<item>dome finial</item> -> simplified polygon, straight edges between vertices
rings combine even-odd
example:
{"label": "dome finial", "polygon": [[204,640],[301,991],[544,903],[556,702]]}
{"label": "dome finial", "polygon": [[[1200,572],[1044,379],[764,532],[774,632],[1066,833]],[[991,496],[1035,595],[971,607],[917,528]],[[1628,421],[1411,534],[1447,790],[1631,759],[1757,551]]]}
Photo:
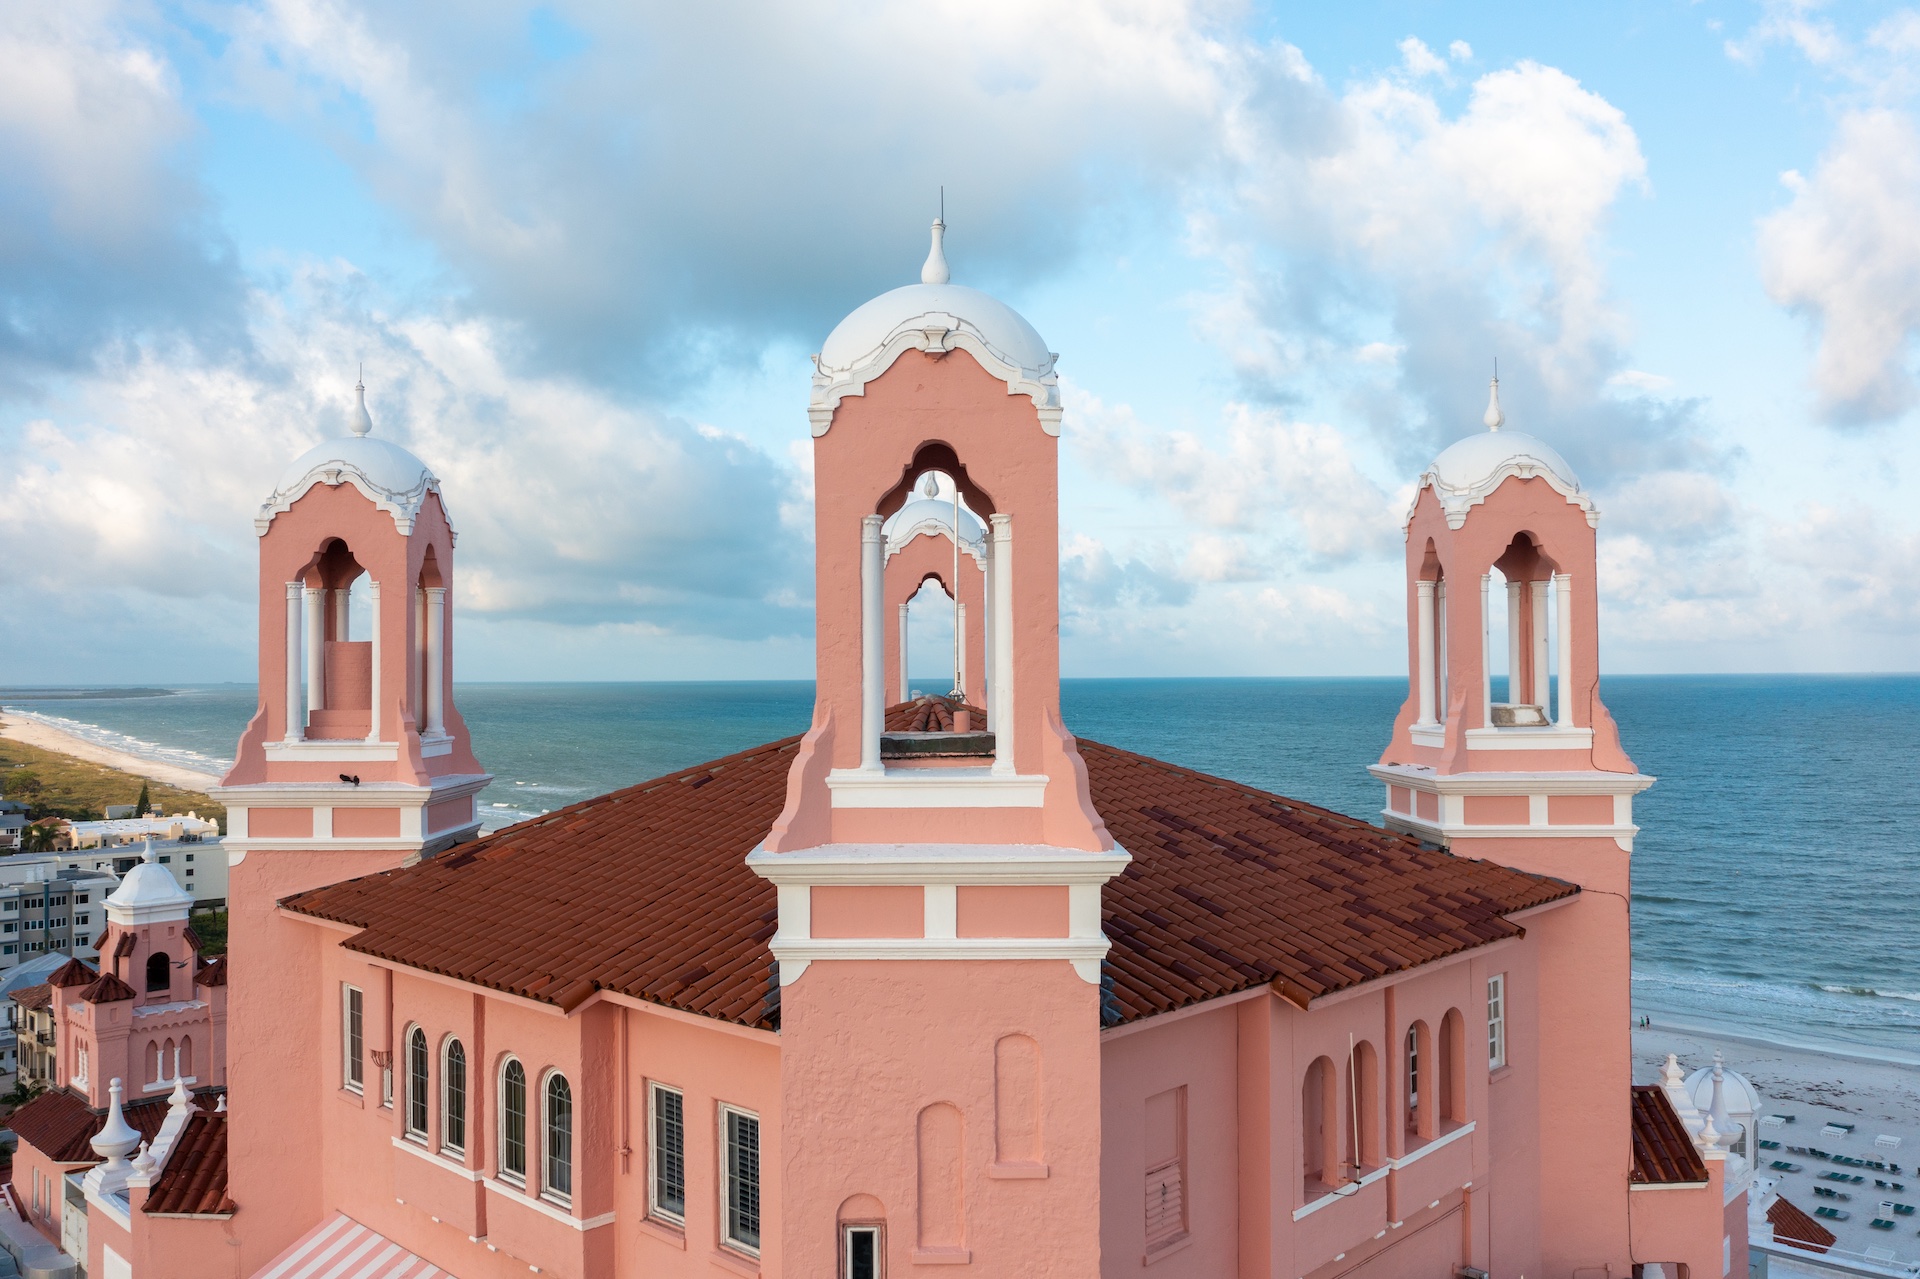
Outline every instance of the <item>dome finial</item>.
{"label": "dome finial", "polygon": [[1483,421],[1490,431],[1498,431],[1504,423],[1504,417],[1499,398],[1499,384],[1496,359],[1494,373],[1490,383],[1490,399]]}
{"label": "dome finial", "polygon": [[930,251],[921,271],[921,283],[932,285],[944,285],[950,282],[950,271],[943,250],[944,218],[944,188],[941,187],[941,213],[932,223]]}
{"label": "dome finial", "polygon": [[351,423],[352,433],[357,437],[365,437],[370,433],[372,426],[370,415],[365,404],[363,367],[356,385],[357,407],[356,414]]}
{"label": "dome finial", "polygon": [[142,856],[142,861],[148,864],[157,864],[158,859],[150,837],[145,842],[144,848]]}

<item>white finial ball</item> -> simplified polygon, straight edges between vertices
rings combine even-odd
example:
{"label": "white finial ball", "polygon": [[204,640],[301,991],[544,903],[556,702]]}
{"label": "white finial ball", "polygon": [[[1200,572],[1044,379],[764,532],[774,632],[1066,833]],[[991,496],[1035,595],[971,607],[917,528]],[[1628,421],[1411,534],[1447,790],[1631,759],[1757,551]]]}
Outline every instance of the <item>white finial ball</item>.
{"label": "white finial ball", "polygon": [[357,404],[355,413],[350,423],[351,432],[357,437],[366,437],[372,429],[371,419],[365,403],[365,389],[363,383],[356,385]]}
{"label": "white finial ball", "polygon": [[923,497],[930,499],[936,497],[939,491],[939,484],[937,474],[930,471],[924,478],[920,491]]}
{"label": "white finial ball", "polygon": [[944,285],[950,282],[950,270],[944,255],[943,241],[944,221],[937,218],[932,224],[930,251],[921,271],[921,283],[931,285]]}

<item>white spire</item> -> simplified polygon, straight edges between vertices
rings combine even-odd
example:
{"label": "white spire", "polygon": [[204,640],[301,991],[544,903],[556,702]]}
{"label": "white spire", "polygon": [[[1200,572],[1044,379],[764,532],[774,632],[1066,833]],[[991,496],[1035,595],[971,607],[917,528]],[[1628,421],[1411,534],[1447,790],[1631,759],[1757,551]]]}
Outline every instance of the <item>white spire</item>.
{"label": "white spire", "polygon": [[938,496],[939,484],[936,473],[928,472],[924,478],[920,490],[921,496],[926,499],[932,499]]}
{"label": "white spire", "polygon": [[140,1144],[140,1135],[126,1122],[122,1108],[123,1088],[122,1079],[115,1077],[110,1082],[110,1102],[107,1118],[100,1132],[91,1139],[92,1149],[116,1169],[124,1167],[126,1154]]}
{"label": "white spire", "polygon": [[1490,431],[1498,431],[1505,422],[1499,399],[1499,380],[1496,373],[1490,381],[1490,399],[1483,421]]}
{"label": "white spire", "polygon": [[215,1110],[215,1114],[227,1114],[227,1095],[223,1092],[218,1097]]}
{"label": "white spire", "polygon": [[149,1176],[157,1170],[157,1163],[150,1150],[150,1143],[142,1141],[139,1147],[139,1152],[132,1162],[132,1168],[135,1175],[143,1176]]}
{"label": "white spire", "polygon": [[192,1098],[185,1085],[184,1077],[180,1075],[176,1061],[176,1072],[175,1085],[169,1096],[170,1106],[170,1113],[194,1107]]}
{"label": "white spire", "polygon": [[1670,1052],[1667,1056],[1666,1062],[1662,1070],[1663,1082],[1671,1089],[1683,1086],[1685,1075],[1684,1069],[1678,1064],[1677,1054]]}
{"label": "white spire", "polygon": [[921,271],[921,283],[932,285],[944,285],[950,282],[950,270],[944,255],[943,243],[944,219],[936,218],[932,223],[930,252]]}
{"label": "white spire", "polygon": [[356,437],[365,437],[370,433],[372,426],[370,415],[365,404],[365,390],[362,378],[356,385],[357,406],[355,415],[350,424],[352,432]]}

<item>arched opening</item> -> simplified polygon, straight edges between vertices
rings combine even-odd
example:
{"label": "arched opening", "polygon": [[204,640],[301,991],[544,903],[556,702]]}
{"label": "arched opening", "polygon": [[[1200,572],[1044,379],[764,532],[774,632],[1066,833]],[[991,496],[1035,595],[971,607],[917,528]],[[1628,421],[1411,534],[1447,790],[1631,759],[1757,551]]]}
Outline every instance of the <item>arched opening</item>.
{"label": "arched opening", "polygon": [[1424,1021],[1416,1021],[1409,1027],[1404,1047],[1405,1057],[1406,1134],[1411,1141],[1426,1141],[1436,1135],[1435,1123],[1439,1100],[1440,1085],[1430,1029]]}
{"label": "arched opening", "polygon": [[956,670],[954,643],[957,606],[944,580],[937,573],[924,576],[918,590],[902,606],[906,623],[902,644],[907,672],[902,701],[925,696],[944,697],[959,686],[963,676]]}
{"label": "arched opening", "polygon": [[957,690],[972,707],[984,708],[987,676],[984,653],[986,610],[985,572],[988,553],[988,526],[968,503],[948,471],[928,471],[916,477],[905,503],[883,520],[888,684],[886,692],[890,700],[904,702],[924,696],[946,698]]}
{"label": "arched opening", "polygon": [[[371,581],[344,539],[329,538],[303,574],[306,735],[310,739],[333,740],[364,738],[370,733],[373,672]],[[362,632],[367,638],[352,638]]]}
{"label": "arched opening", "polygon": [[516,1059],[508,1058],[501,1069],[499,1108],[500,1122],[498,1165],[501,1177],[517,1185],[525,1185],[527,1172],[527,1077],[523,1065]]}
{"label": "arched opening", "polygon": [[1485,580],[1484,631],[1485,694],[1490,725],[1494,727],[1545,727],[1558,721],[1554,697],[1559,667],[1568,659],[1561,635],[1565,625],[1565,591],[1555,562],[1540,548],[1531,533],[1517,532],[1499,558],[1490,566]]}
{"label": "arched opening", "polygon": [[922,1249],[951,1250],[964,1247],[964,1200],[963,1179],[964,1145],[962,1114],[956,1106],[941,1101],[921,1109],[917,1121],[918,1191],[918,1240]]}
{"label": "arched opening", "polygon": [[1344,1180],[1333,1160],[1331,1135],[1336,1132],[1334,1070],[1332,1060],[1323,1056],[1312,1062],[1303,1076],[1300,1127],[1302,1138],[1302,1168],[1304,1198],[1311,1199],[1333,1189]]}
{"label": "arched opening", "polygon": [[409,1030],[406,1039],[406,1107],[405,1126],[407,1135],[424,1141],[428,1133],[429,1110],[429,1051],[424,1031],[416,1025]]}
{"label": "arched opening", "polygon": [[1464,1017],[1458,1009],[1450,1009],[1442,1020],[1437,1056],[1437,1075],[1439,1132],[1466,1122],[1466,1040]]}
{"label": "arched opening", "polygon": [[836,1215],[840,1233],[841,1266],[840,1272],[844,1279],[879,1279],[884,1271],[886,1216],[884,1206],[875,1196],[857,1193],[843,1201]]}
{"label": "arched opening", "polygon": [[443,1048],[441,1081],[441,1149],[449,1154],[464,1154],[465,1147],[467,1108],[466,1058],[463,1046],[458,1039],[449,1037]]}
{"label": "arched opening", "polygon": [[563,1075],[555,1072],[548,1075],[544,1087],[542,1123],[543,1127],[543,1170],[541,1191],[544,1196],[570,1203],[573,1191],[573,1103],[570,1085]]}
{"label": "arched opening", "polygon": [[1344,1083],[1347,1103],[1344,1115],[1341,1135],[1344,1146],[1346,1176],[1357,1178],[1380,1163],[1379,1078],[1377,1054],[1369,1041],[1358,1041],[1349,1055]]}
{"label": "arched opening", "polygon": [[146,961],[145,990],[149,994],[170,992],[171,980],[171,962],[166,952],[156,951],[148,956]]}
{"label": "arched opening", "polygon": [[445,735],[445,717],[447,673],[448,593],[433,547],[428,546],[414,589],[414,651],[412,657],[412,683],[417,695],[411,699],[419,729],[423,737],[436,738]]}
{"label": "arched opening", "polygon": [[1416,724],[1429,727],[1444,724],[1448,716],[1447,636],[1447,584],[1434,542],[1428,538],[1415,583],[1415,648],[1414,691],[1417,703]]}
{"label": "arched opening", "polygon": [[177,1073],[180,1077],[190,1079],[195,1078],[193,1046],[190,1035],[182,1038],[180,1045],[180,1052]]}

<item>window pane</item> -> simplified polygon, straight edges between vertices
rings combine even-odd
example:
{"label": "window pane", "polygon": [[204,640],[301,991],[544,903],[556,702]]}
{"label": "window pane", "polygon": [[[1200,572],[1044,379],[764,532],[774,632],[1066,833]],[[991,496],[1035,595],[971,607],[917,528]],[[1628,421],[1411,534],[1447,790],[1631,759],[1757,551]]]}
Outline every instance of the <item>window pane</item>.
{"label": "window pane", "polygon": [[847,1279],[878,1279],[877,1250],[877,1231],[871,1228],[852,1227],[847,1230]]}
{"label": "window pane", "polygon": [[427,1098],[429,1067],[428,1049],[424,1032],[416,1027],[408,1036],[407,1130],[411,1133],[424,1136],[427,1130],[428,1114],[428,1102]]}
{"label": "window pane", "polygon": [[348,1085],[356,1090],[363,1086],[363,995],[359,989],[347,987],[345,1048],[346,1052],[345,1074]]}
{"label": "window pane", "polygon": [[677,1217],[683,1217],[685,1210],[684,1183],[684,1131],[682,1094],[669,1089],[655,1088],[654,1093],[654,1144],[653,1159],[655,1207]]}
{"label": "window pane", "polygon": [[517,1180],[524,1180],[526,1168],[526,1079],[524,1070],[518,1061],[509,1061],[503,1073],[502,1086],[502,1113],[503,1117],[502,1146],[500,1158],[502,1172]]}
{"label": "window pane", "polygon": [[727,1236],[733,1242],[757,1249],[760,1242],[760,1178],[758,1136],[758,1121],[753,1117],[729,1111],[727,1115],[727,1188],[726,1192]]}
{"label": "window pane", "polygon": [[465,1151],[466,1067],[463,1047],[457,1039],[448,1043],[443,1070],[444,1103],[441,1139],[443,1147],[456,1151]]}
{"label": "window pane", "polygon": [[571,1090],[565,1078],[557,1074],[549,1077],[546,1089],[546,1152],[544,1188],[555,1195],[566,1197],[571,1195]]}

